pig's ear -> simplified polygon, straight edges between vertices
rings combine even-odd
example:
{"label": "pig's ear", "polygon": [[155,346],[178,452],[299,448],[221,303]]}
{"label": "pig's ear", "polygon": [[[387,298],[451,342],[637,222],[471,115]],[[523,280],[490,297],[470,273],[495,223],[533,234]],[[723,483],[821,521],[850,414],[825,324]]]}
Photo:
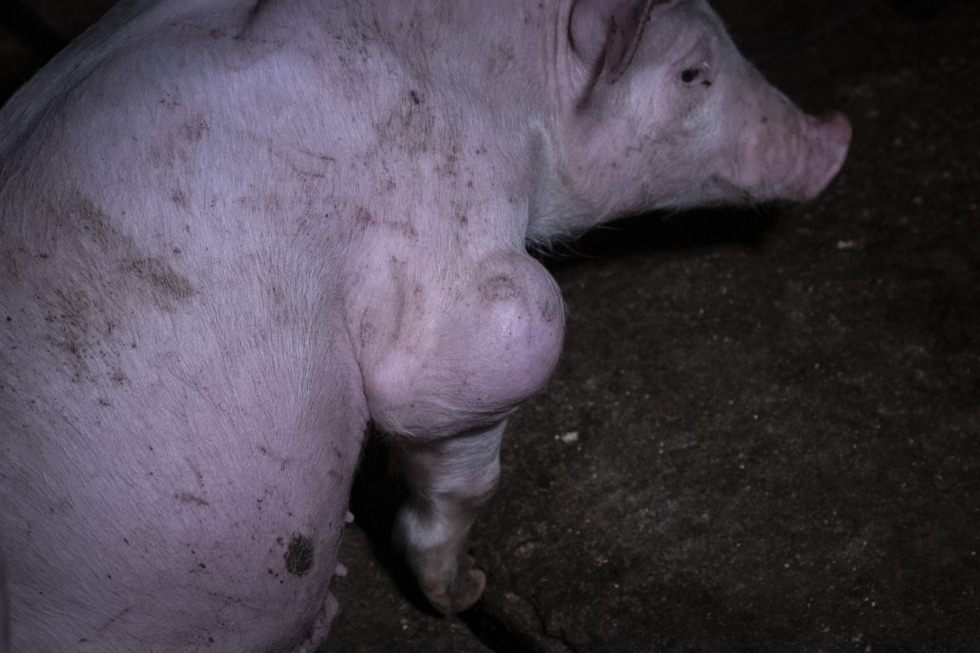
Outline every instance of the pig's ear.
{"label": "pig's ear", "polygon": [[603,74],[609,83],[615,83],[630,65],[646,26],[656,9],[664,8],[674,0],[579,0],[572,7],[569,25],[569,37],[571,49],[579,58],[584,66],[594,77]]}

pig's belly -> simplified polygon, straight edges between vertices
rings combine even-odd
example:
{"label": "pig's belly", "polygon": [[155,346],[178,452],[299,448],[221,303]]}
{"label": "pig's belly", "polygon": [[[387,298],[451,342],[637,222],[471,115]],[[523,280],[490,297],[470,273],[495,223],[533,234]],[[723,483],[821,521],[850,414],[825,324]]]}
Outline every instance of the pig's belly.
{"label": "pig's belly", "polygon": [[[0,533],[8,571],[14,651],[291,651],[324,633],[322,614],[335,565],[351,481],[368,417],[357,369],[338,329],[321,315],[263,318],[267,308],[232,298],[226,306],[200,295],[181,306],[146,308],[137,318],[118,317],[108,329],[98,318],[99,292],[88,292],[88,322],[62,322],[53,303],[15,286],[6,297],[7,326],[0,407],[0,504]],[[66,296],[56,286],[42,297]]]}

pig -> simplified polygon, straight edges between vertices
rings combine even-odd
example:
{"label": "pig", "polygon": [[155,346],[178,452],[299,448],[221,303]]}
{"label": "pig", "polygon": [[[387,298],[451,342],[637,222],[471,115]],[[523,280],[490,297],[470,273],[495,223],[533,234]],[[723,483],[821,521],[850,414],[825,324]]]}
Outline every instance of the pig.
{"label": "pig", "polygon": [[565,309],[555,280],[529,252],[624,215],[709,204],[813,199],[836,174],[849,148],[850,124],[839,113],[816,119],[801,112],[740,56],[718,17],[703,0],[125,0],[62,52],[15,95],[0,112],[0,543],[9,645],[12,651],[311,651],[326,639],[338,604],[330,593],[353,475],[369,427],[388,437],[411,492],[394,525],[395,539],[429,602],[443,614],[464,611],[478,601],[487,580],[467,552],[467,531],[498,482],[500,445],[508,416],[547,381],[562,348]]}

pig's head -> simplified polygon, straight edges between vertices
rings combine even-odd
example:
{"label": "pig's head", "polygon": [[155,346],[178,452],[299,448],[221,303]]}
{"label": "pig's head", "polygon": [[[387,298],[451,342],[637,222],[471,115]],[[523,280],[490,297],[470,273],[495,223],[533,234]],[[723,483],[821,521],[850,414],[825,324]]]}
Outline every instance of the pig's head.
{"label": "pig's head", "polygon": [[709,204],[757,202],[775,199],[808,200],[820,193],[835,175],[845,159],[852,130],[841,113],[818,119],[800,111],[740,55],[716,13],[702,0],[572,0],[567,29],[568,46],[559,62],[563,102],[553,176],[570,200],[556,210],[563,215],[542,216],[546,231],[578,230],[617,216],[660,208],[678,208]]}

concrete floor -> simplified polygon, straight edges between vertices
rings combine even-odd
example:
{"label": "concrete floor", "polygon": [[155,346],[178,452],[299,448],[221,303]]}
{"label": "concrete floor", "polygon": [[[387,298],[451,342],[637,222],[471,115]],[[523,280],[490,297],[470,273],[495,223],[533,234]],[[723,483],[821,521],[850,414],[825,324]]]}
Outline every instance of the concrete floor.
{"label": "concrete floor", "polygon": [[[636,653],[765,651],[970,652],[980,650],[980,123],[980,5],[967,2],[801,0],[791,3],[715,1],[742,47],[773,81],[808,110],[841,109],[851,117],[856,138],[843,173],[812,205],[643,217],[590,235],[549,261],[570,309],[565,355],[551,383],[513,418],[504,446],[501,489],[474,529],[474,552],[489,578],[485,598],[467,614],[443,619],[430,611],[385,542],[396,488],[384,470],[384,451],[371,447],[351,503],[359,521],[348,529],[341,556],[351,573],[334,584],[343,608],[326,651],[392,651]],[[0,92],[7,93],[109,3],[32,2],[32,12],[0,11]]]}

